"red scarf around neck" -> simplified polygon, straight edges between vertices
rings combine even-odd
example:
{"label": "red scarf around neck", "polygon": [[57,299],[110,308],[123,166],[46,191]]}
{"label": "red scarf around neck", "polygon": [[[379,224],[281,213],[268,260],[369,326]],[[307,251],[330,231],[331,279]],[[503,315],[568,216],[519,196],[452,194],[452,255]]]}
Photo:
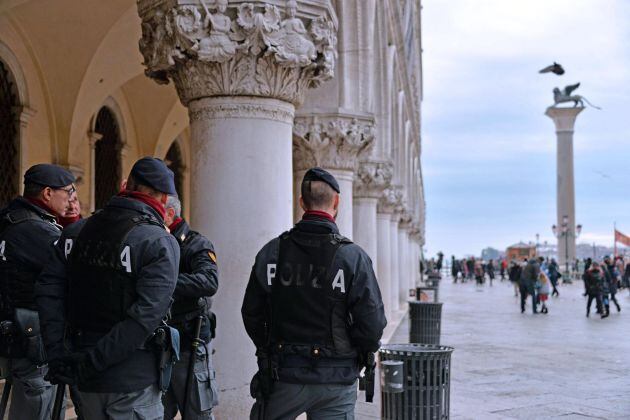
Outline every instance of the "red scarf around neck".
{"label": "red scarf around neck", "polygon": [[148,205],[154,209],[161,217],[163,221],[166,213],[164,205],[158,200],[148,194],[137,191],[122,190],[124,191],[119,192],[117,196],[130,198],[135,199],[144,203]]}
{"label": "red scarf around neck", "polygon": [[57,221],[60,219],[60,215],[59,215],[50,207],[42,200],[37,198],[32,198],[28,197],[28,198],[25,197],[27,201],[36,206],[40,208],[50,214],[54,216]]}
{"label": "red scarf around neck", "polygon": [[169,230],[169,231],[173,232],[183,221],[184,220],[180,217],[176,217],[170,225],[168,226]]}
{"label": "red scarf around neck", "polygon": [[328,213],[323,211],[315,210],[309,210],[305,212],[303,216],[303,220],[311,220],[319,218],[319,219],[323,218],[328,220],[331,222],[336,223],[334,217]]}

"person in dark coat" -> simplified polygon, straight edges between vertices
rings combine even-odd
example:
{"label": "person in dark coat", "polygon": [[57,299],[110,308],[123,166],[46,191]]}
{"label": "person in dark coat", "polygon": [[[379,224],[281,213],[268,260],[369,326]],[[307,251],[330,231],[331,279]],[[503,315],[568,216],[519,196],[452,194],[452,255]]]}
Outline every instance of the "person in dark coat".
{"label": "person in dark coat", "polygon": [[[34,289],[37,278],[44,268],[49,252],[60,237],[62,227],[58,222],[68,209],[71,196],[75,193],[74,174],[59,166],[48,164],[38,164],[28,169],[24,176],[24,193],[10,202],[6,208],[0,210],[0,304],[2,321],[10,322],[21,333],[13,344],[3,341],[0,351],[2,356],[10,360],[10,378],[12,384],[9,419],[50,420],[56,387],[44,379],[48,369],[43,356],[41,337],[39,333],[38,306],[35,300]],[[35,333],[29,340],[24,329],[37,325]]]}
{"label": "person in dark coat", "polygon": [[[212,408],[218,404],[218,392],[215,374],[212,363],[212,345],[211,341],[214,336],[215,316],[210,310],[212,301],[211,296],[215,295],[218,289],[218,276],[217,259],[213,244],[202,234],[191,229],[187,222],[181,217],[181,203],[176,196],[169,196],[165,206],[166,212],[165,223],[180,246],[180,260],[178,280],[173,297],[174,301],[171,310],[171,317],[167,324],[178,329],[181,340],[180,358],[173,368],[170,386],[163,399],[165,410],[164,419],[173,419],[179,410],[185,418],[212,419]],[[188,378],[188,371],[192,350],[192,342],[199,316],[203,318],[199,337],[205,344],[196,348],[193,378]],[[184,394],[189,380],[192,380],[187,401]]]}
{"label": "person in dark coat", "polygon": [[597,312],[601,313],[601,317],[604,318],[607,316],[603,311],[602,304],[602,293],[605,280],[604,272],[597,261],[592,261],[589,268],[584,275],[584,280],[586,291],[588,297],[586,311],[586,316],[589,317],[591,305],[594,299],[596,303]]}
{"label": "person in dark coat", "polygon": [[524,313],[526,300],[528,295],[532,297],[532,311],[535,315],[538,313],[537,308],[537,303],[535,287],[540,271],[540,266],[538,262],[535,258],[531,258],[524,266],[519,280],[519,286],[521,298],[521,312]]}
{"label": "person in dark coat", "polygon": [[175,194],[173,174],[161,160],[147,157],[135,162],[127,182],[126,189],[111,199],[102,211],[68,226],[57,243],[36,285],[36,296],[40,311],[43,336],[50,367],[49,377],[52,382],[78,385],[83,417],[92,420],[115,420],[135,417],[154,419],[163,417],[158,359],[161,355],[152,340],[153,334],[167,314],[176,283],[180,256],[177,242],[164,226],[164,204],[169,194]]}
{"label": "person in dark coat", "polygon": [[511,260],[510,267],[508,271],[508,277],[514,288],[514,297],[518,296],[519,292],[519,283],[521,275],[522,269],[521,265],[517,261]]}
{"label": "person in dark coat", "polygon": [[606,315],[608,316],[610,312],[610,301],[614,302],[619,313],[620,311],[620,306],[616,298],[616,294],[618,289],[617,270],[615,265],[608,256],[604,260],[604,266],[602,267],[604,272],[604,281],[602,291],[602,301]]}
{"label": "person in dark coat", "polygon": [[300,204],[305,212],[301,221],[292,229],[267,243],[256,256],[241,309],[245,328],[257,349],[259,371],[252,381],[252,396],[257,398],[249,418],[291,419],[304,412],[311,418],[338,418],[353,419],[357,394],[356,383],[361,367],[369,363],[369,355],[378,350],[386,321],[381,294],[370,258],[360,247],[339,234],[335,219],[339,203],[340,190],[337,182],[331,174],[319,167],[307,171],[302,182]]}
{"label": "person in dark coat", "polygon": [[559,271],[559,267],[555,259],[552,258],[550,264],[549,262],[548,268],[549,278],[553,289],[552,296],[559,296],[559,293],[557,289],[558,281],[561,276]]}

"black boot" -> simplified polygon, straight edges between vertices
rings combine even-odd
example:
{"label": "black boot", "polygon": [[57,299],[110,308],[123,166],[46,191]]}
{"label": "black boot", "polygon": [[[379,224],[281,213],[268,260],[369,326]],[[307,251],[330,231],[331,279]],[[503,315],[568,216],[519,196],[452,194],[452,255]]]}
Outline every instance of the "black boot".
{"label": "black boot", "polygon": [[609,304],[606,304],[605,306],[605,310],[603,314],[601,316],[602,319],[608,317],[610,315]]}

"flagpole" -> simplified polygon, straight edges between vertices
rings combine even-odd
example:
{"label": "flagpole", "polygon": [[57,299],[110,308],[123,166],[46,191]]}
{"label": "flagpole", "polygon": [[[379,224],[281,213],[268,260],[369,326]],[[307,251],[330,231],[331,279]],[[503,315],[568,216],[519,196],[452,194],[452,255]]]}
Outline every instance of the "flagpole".
{"label": "flagpole", "polygon": [[614,223],[614,236],[613,234],[614,240],[614,257],[616,260],[617,254],[617,238],[616,240],[617,235],[616,224],[616,220]]}

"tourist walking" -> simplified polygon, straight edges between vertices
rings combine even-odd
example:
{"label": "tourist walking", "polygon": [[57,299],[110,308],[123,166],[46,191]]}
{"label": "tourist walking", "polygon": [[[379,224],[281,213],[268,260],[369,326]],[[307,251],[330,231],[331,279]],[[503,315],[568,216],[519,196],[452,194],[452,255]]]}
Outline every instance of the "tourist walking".
{"label": "tourist walking", "polygon": [[552,296],[559,296],[559,293],[557,289],[558,281],[561,276],[559,271],[559,267],[555,259],[552,258],[549,264],[547,269],[548,271],[548,275],[551,285],[553,289]]}
{"label": "tourist walking", "polygon": [[495,277],[495,270],[494,261],[491,259],[490,259],[487,265],[487,271],[489,279],[489,283],[491,287],[493,285],[493,281]]}
{"label": "tourist walking", "polygon": [[591,304],[595,299],[597,312],[600,313],[602,318],[608,316],[604,314],[602,308],[602,288],[604,280],[604,275],[597,261],[593,261],[584,275],[584,280],[586,291],[588,297],[586,309],[586,316],[589,317]]}
{"label": "tourist walking", "polygon": [[521,274],[522,268],[520,264],[515,260],[511,260],[510,267],[508,271],[508,280],[512,283],[514,290],[514,295],[516,298],[519,294],[519,281]]}
{"label": "tourist walking", "polygon": [[541,305],[541,313],[546,314],[548,313],[548,309],[546,305],[547,300],[551,290],[550,284],[550,280],[547,276],[542,269],[539,275],[538,286],[537,294],[538,292],[538,300]]}
{"label": "tourist walking", "polygon": [[541,268],[535,258],[531,258],[525,265],[522,271],[519,282],[519,286],[521,298],[521,313],[525,313],[525,306],[528,295],[530,295],[532,299],[532,313],[536,314],[538,313],[536,305],[537,304],[535,286]]}

